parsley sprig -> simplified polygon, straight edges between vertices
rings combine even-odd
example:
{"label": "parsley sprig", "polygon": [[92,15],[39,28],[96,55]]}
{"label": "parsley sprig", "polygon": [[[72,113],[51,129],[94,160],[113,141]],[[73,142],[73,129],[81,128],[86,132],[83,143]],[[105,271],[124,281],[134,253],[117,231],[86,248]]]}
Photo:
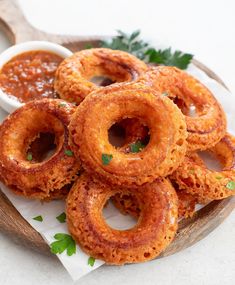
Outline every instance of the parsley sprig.
{"label": "parsley sprig", "polygon": [[40,215],[36,216],[32,219],[39,222],[41,222],[43,221],[43,217]]}
{"label": "parsley sprig", "polygon": [[102,41],[101,46],[103,47],[112,49],[117,50],[122,50],[130,53],[143,60],[145,59],[145,52],[149,45],[148,43],[138,39],[138,38],[140,34],[140,30],[135,31],[131,34],[129,35],[119,30],[117,30],[118,35],[117,36],[112,38],[111,41]]}
{"label": "parsley sprig", "polygon": [[28,152],[26,158],[28,161],[32,161],[33,160],[33,156],[31,152]]}
{"label": "parsley sprig", "polygon": [[152,48],[146,51],[146,55],[148,55],[149,56],[148,61],[152,63],[160,64],[168,66],[175,66],[181,69],[186,69],[193,57],[191,54],[180,52],[182,51],[177,50],[174,52],[171,51],[171,48],[169,48],[162,50],[156,50]]}
{"label": "parsley sprig", "polygon": [[58,233],[54,235],[54,237],[56,241],[52,242],[50,245],[51,252],[55,254],[60,254],[66,250],[67,250],[67,255],[70,256],[76,253],[76,246],[75,242],[72,237],[72,236],[69,235],[64,233]]}
{"label": "parsley sprig", "polygon": [[235,181],[230,181],[226,184],[226,188],[228,188],[230,190],[235,190]]}
{"label": "parsley sprig", "polygon": [[75,154],[72,153],[74,152],[68,149],[67,149],[64,151],[65,155],[66,155],[70,157],[71,157]]}
{"label": "parsley sprig", "polygon": [[139,38],[140,34],[140,30],[137,30],[130,34],[127,34],[119,30],[117,30],[118,35],[112,38],[111,41],[102,41],[100,46],[116,50],[122,50],[130,53],[141,59],[148,63],[153,63],[161,65],[175,66],[181,69],[186,69],[193,57],[193,55],[188,53],[184,53],[178,50],[172,52],[171,48],[163,49],[159,49],[157,50],[149,45],[150,44],[140,39]]}
{"label": "parsley sprig", "polygon": [[130,149],[130,152],[133,153],[137,153],[143,150],[143,149],[146,145],[144,144],[140,141],[136,141],[136,142],[129,145]]}
{"label": "parsley sprig", "polygon": [[101,156],[102,160],[102,164],[104,165],[108,165],[111,161],[113,159],[113,155],[111,154],[102,154],[102,158]]}
{"label": "parsley sprig", "polygon": [[89,264],[92,268],[94,266],[95,262],[95,258],[94,258],[90,256],[88,259],[88,266]]}
{"label": "parsley sprig", "polygon": [[65,223],[66,219],[66,215],[65,212],[63,212],[55,218],[61,223]]}

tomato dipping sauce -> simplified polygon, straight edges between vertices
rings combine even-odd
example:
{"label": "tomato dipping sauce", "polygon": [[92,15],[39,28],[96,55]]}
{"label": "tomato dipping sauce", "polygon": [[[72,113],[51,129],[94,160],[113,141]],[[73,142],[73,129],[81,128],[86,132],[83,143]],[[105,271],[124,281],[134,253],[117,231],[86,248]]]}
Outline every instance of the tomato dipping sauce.
{"label": "tomato dipping sauce", "polygon": [[38,50],[21,53],[14,57],[4,65],[0,71],[0,87],[3,92],[11,96],[17,97],[20,102],[25,103],[33,100],[47,98],[58,98],[53,86],[54,84],[55,73],[58,66],[62,62],[63,58],[51,52]]}

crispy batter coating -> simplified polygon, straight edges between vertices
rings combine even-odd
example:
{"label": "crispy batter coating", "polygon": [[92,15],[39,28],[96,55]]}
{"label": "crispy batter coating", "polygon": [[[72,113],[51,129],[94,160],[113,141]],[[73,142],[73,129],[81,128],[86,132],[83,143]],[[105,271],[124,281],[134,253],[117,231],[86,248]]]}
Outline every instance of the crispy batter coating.
{"label": "crispy batter coating", "polygon": [[[116,208],[118,208],[121,213],[125,215],[128,214],[136,218],[138,218],[140,215],[141,210],[137,200],[135,196],[131,194],[128,195],[124,193],[125,194],[118,193],[112,197],[112,201]],[[188,218],[193,216],[195,212],[195,207],[198,202],[198,200],[196,196],[188,193],[182,190],[178,191],[176,191],[178,198],[178,214],[179,218]]]}
{"label": "crispy batter coating", "polygon": [[[74,106],[62,100],[56,99],[45,99],[41,100],[35,101],[26,104],[7,117],[0,127],[0,169],[2,181],[17,194],[32,198],[45,199],[52,197],[60,197],[62,192],[64,193],[64,186],[71,183],[76,177],[76,175],[80,168],[80,163],[78,159],[73,156],[66,155],[66,151],[70,150],[68,143],[68,137],[69,133],[67,128],[72,115],[75,110]],[[41,161],[35,161],[33,156],[28,160],[28,154],[31,144],[39,137],[41,133],[49,133],[55,136],[54,143],[56,146],[55,153],[50,157]]]}
{"label": "crispy batter coating", "polygon": [[[226,119],[225,114],[221,106],[210,91],[199,81],[185,72],[175,67],[165,66],[158,66],[160,67],[150,68],[144,75],[140,77],[138,81],[152,87],[158,91],[167,95],[176,103],[185,115],[188,134],[188,151],[203,150],[213,146],[223,138],[226,132]],[[190,116],[190,108],[194,105],[196,113],[194,116]]]}
{"label": "crispy batter coating", "polygon": [[139,218],[141,210],[137,198],[136,200],[136,196],[131,193],[129,195],[125,193],[118,193],[111,197],[111,199],[112,201],[115,206],[122,214],[126,215],[128,214],[136,218]]}
{"label": "crispy batter coating", "polygon": [[[92,93],[80,104],[73,116],[69,126],[70,134],[70,143],[75,155],[80,158],[86,171],[114,184],[134,186],[153,181],[160,176],[165,176],[175,170],[184,158],[187,146],[186,139],[187,135],[184,117],[175,104],[169,99],[144,86],[131,84],[124,88],[120,86],[115,88],[109,87]],[[137,118],[142,121],[148,126],[150,134],[150,139],[148,144],[141,152],[135,153],[125,153],[111,144],[108,138],[108,131],[112,125],[124,118]],[[112,160],[108,163],[104,163],[103,156],[111,156]]]}
{"label": "crispy batter coating", "polygon": [[153,183],[136,188],[133,194],[139,202],[141,210],[139,219],[137,223],[133,228],[126,230],[117,230],[110,227],[105,221],[102,214],[103,207],[110,197],[118,193],[125,194],[129,194],[130,190],[118,187],[111,187],[84,174],[77,181],[72,188],[67,198],[66,213],[69,231],[75,240],[86,253],[96,258],[104,260],[107,264],[120,264],[141,262],[153,259],[161,253],[174,238],[177,228],[177,197],[174,189],[171,185],[168,180],[162,178],[157,180]]}
{"label": "crispy batter coating", "polygon": [[222,199],[235,194],[235,138],[228,134],[212,148],[207,151],[215,155],[220,161],[222,163],[223,167],[222,171],[216,171],[208,169],[205,165],[200,165],[193,159],[191,154],[187,154],[184,161],[176,171],[171,176],[174,181],[178,184],[179,188],[185,190],[189,193],[199,195],[200,201],[213,200],[217,200]]}
{"label": "crispy batter coating", "polygon": [[41,190],[37,188],[24,189],[20,189],[15,186],[16,185],[11,185],[10,188],[15,194],[21,196],[26,197],[32,199],[38,199],[44,202],[49,202],[52,200],[65,200],[69,192],[74,181],[71,181],[71,183],[66,185],[59,189],[54,189],[54,190],[49,192],[47,196],[42,190]]}
{"label": "crispy batter coating", "polygon": [[[195,212],[195,207],[197,203],[204,204],[208,203],[208,198],[207,200],[203,199],[199,199],[198,195],[188,193],[184,190],[179,190],[179,188],[177,184],[176,184],[174,180],[172,180],[173,187],[175,188],[178,198],[178,214],[179,218],[188,218],[193,216]],[[113,203],[118,210],[124,215],[128,214],[136,218],[138,218],[140,214],[140,208],[137,200],[136,197],[131,194],[127,195],[118,193],[111,198]],[[196,153],[192,153],[191,155],[191,159],[196,163],[199,165],[204,166],[204,162]]]}
{"label": "crispy batter coating", "polygon": [[195,213],[195,207],[198,202],[198,200],[196,196],[188,193],[186,193],[186,191],[181,190],[176,192],[179,200],[178,212],[179,218],[191,218]]}
{"label": "crispy batter coating", "polygon": [[67,101],[79,103],[91,92],[101,87],[90,81],[93,78],[99,76],[106,76],[114,83],[127,82],[135,80],[144,72],[148,69],[145,63],[134,56],[126,52],[104,48],[93,48],[95,49],[82,50],[65,59],[58,68],[56,73],[55,86],[54,84],[55,89],[61,98]]}

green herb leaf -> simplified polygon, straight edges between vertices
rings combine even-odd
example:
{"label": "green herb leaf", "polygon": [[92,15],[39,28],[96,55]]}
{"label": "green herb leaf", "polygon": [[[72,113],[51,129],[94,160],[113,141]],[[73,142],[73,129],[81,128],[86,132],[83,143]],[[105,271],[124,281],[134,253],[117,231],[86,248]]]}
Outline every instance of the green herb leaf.
{"label": "green herb leaf", "polygon": [[139,30],[137,30],[133,32],[130,36],[130,40],[128,41],[133,42],[133,39],[134,41],[137,37],[138,39],[138,35],[139,36],[141,31]]}
{"label": "green herb leaf", "polygon": [[220,176],[216,176],[215,178],[218,180],[222,179],[224,177]]}
{"label": "green herb leaf", "polygon": [[68,105],[65,103],[61,103],[60,102],[59,107],[66,107]]}
{"label": "green herb leaf", "polygon": [[193,55],[189,54],[185,54],[178,50],[173,53],[170,48],[163,50],[156,50],[152,48],[150,49],[148,49],[145,54],[148,56],[148,62],[153,63],[160,64],[168,66],[175,66],[181,69],[186,69],[193,57]]}
{"label": "green herb leaf", "polygon": [[134,55],[143,60],[145,57],[144,53],[149,44],[143,41],[144,40],[139,40],[138,38],[140,34],[140,30],[137,30],[133,32],[133,33],[129,35],[119,30],[117,31],[118,35],[117,36],[112,38],[111,41],[104,41],[101,43],[101,47],[104,47],[116,50],[122,50],[130,53]]}
{"label": "green herb leaf", "polygon": [[168,92],[163,92],[162,95],[164,96],[168,96],[169,95]]}
{"label": "green herb leaf", "polygon": [[65,150],[64,152],[67,156],[72,157],[73,155],[73,151],[69,150]]}
{"label": "green herb leaf", "polygon": [[179,51],[172,52],[170,47],[161,51],[161,49],[157,50],[149,45],[148,43],[143,41],[139,39],[140,34],[140,30],[135,31],[129,35],[119,30],[117,31],[118,35],[110,40],[112,41],[102,41],[100,46],[116,50],[122,50],[130,53],[141,59],[148,63],[153,63],[171,66],[175,66],[182,69],[186,69],[188,65],[191,61],[193,57],[193,55]]}
{"label": "green herb leaf", "polygon": [[50,245],[51,252],[55,254],[60,254],[66,250],[67,250],[67,255],[70,256],[76,253],[76,246],[75,242],[71,236],[67,234],[63,233],[58,233],[54,235],[54,239],[55,237],[56,241],[52,242]]}
{"label": "green herb leaf", "polygon": [[88,266],[89,264],[92,268],[94,266],[95,262],[95,258],[91,257],[89,257],[88,260]]}
{"label": "green herb leaf", "polygon": [[28,161],[32,161],[33,157],[31,152],[29,152],[28,154],[27,152],[27,157],[26,157]]}
{"label": "green herb leaf", "polygon": [[64,211],[63,213],[62,213],[55,218],[61,223],[65,223],[66,219],[66,215]]}
{"label": "green herb leaf", "polygon": [[102,161],[103,165],[108,165],[112,159],[113,157],[113,155],[111,154],[102,154]]}
{"label": "green herb leaf", "polygon": [[35,220],[39,222],[42,222],[43,221],[43,217],[40,215],[33,218],[33,220]]}
{"label": "green herb leaf", "polygon": [[89,49],[93,48],[93,45],[89,43],[87,43],[84,47],[84,49]]}
{"label": "green herb leaf", "polygon": [[137,153],[141,151],[145,146],[141,141],[137,141],[134,143],[130,144],[130,152],[135,153]]}
{"label": "green herb leaf", "polygon": [[235,190],[235,181],[230,181],[226,184],[226,188],[228,188],[230,190]]}

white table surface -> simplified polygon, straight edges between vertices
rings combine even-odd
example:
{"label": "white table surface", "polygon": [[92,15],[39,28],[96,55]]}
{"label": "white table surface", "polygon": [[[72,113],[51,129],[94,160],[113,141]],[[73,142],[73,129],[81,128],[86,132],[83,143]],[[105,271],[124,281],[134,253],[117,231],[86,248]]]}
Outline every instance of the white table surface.
{"label": "white table surface", "polygon": [[[196,58],[203,62],[212,69],[222,78],[233,93],[235,93],[235,78],[234,74],[235,58],[235,37],[234,33],[235,21],[235,2],[231,0],[222,1],[212,0],[203,0],[191,1],[185,0],[171,1],[105,0],[94,1],[88,0],[49,0],[20,0],[23,9],[30,22],[36,27],[50,32],[81,35],[96,34],[113,34],[115,29],[121,29],[125,31],[132,31],[140,27],[144,36],[155,44],[165,44],[195,54]],[[104,266],[79,280],[76,284],[86,285],[95,284],[109,285],[126,284],[195,285],[232,285],[235,281],[235,210],[225,221],[225,222],[203,240],[190,248],[167,258],[156,260],[143,264],[116,267]],[[51,257],[46,257],[18,245],[0,232],[0,285],[32,284],[37,285],[64,284],[69,285],[73,283],[69,276],[59,261]],[[0,31],[0,52],[9,45],[6,39]]]}

